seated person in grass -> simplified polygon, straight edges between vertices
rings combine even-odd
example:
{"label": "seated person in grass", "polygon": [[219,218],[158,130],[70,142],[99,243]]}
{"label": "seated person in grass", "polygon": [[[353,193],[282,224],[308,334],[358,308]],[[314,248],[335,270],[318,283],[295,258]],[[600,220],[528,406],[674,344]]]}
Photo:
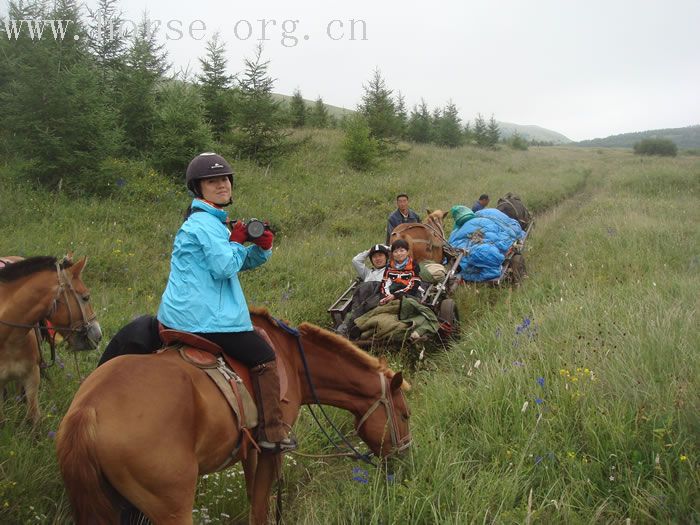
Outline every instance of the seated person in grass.
{"label": "seated person in grass", "polygon": [[[348,328],[352,325],[352,320],[362,314],[363,304],[367,299],[378,295],[379,287],[381,281],[384,275],[389,253],[389,248],[381,244],[376,244],[372,248],[359,253],[352,259],[352,263],[359,277],[362,281],[357,287],[353,295],[351,306],[351,310],[336,330],[339,334],[346,336],[348,332]],[[372,267],[368,268],[365,262],[369,259],[371,263]]]}
{"label": "seated person in grass", "polygon": [[[360,279],[364,282],[378,282],[382,280],[389,255],[389,248],[385,245],[376,243],[373,247],[358,254],[352,259],[352,263]],[[366,262],[369,259],[373,268],[367,268]]]}
{"label": "seated person in grass", "polygon": [[409,255],[409,245],[404,239],[397,239],[391,246],[391,255],[389,263],[384,271],[381,282],[371,284],[378,284],[378,290],[370,295],[363,294],[362,298],[353,299],[353,306],[351,311],[336,331],[341,335],[354,337],[358,336],[354,321],[358,317],[378,306],[383,305],[395,299],[399,299],[406,295],[418,295],[420,291],[420,268]]}
{"label": "seated person in grass", "polygon": [[409,255],[409,245],[404,239],[397,239],[391,246],[391,257],[390,262],[385,271],[380,290],[381,298],[378,304],[383,305],[395,299],[399,299],[406,295],[418,296],[420,289],[420,269],[418,264]]}

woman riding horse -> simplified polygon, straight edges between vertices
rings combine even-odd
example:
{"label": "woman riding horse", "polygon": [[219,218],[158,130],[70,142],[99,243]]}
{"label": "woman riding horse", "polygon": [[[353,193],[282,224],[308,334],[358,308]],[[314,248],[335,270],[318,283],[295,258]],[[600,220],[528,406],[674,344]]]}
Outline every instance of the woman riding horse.
{"label": "woman riding horse", "polygon": [[[118,356],[99,367],[82,383],[58,430],[56,442],[58,461],[77,525],[120,523],[120,510],[131,504],[145,514],[154,524],[192,525],[198,476],[218,471],[237,461],[242,461],[250,505],[250,524],[266,525],[272,483],[279,475],[281,454],[260,454],[239,448],[242,432],[222,393],[205,372],[182,359],[177,351],[168,350],[155,354]],[[384,457],[406,450],[410,446],[409,411],[402,391],[408,388],[401,375],[388,369],[385,362],[371,356],[340,337],[305,322],[296,331],[284,326],[265,311],[253,311],[251,316],[256,327],[264,329],[272,341],[281,367],[286,371],[287,385],[282,407],[285,424],[291,427],[296,422],[302,404],[326,404],[350,411],[354,415],[356,432],[376,455]]]}
{"label": "woman riding horse", "polygon": [[[272,253],[273,233],[268,227],[258,238],[250,239],[245,225],[237,220],[230,233],[227,227],[228,217],[224,207],[232,203],[233,170],[224,158],[214,153],[203,153],[191,160],[186,173],[186,186],[195,195],[188,217],[176,234],[169,278],[158,312],[158,319],[164,327],[194,333],[219,345],[226,354],[240,361],[250,368],[256,394],[260,419],[258,427],[258,444],[264,451],[277,452],[297,448],[294,440],[288,437],[281,418],[278,371],[274,352],[261,336],[254,331],[237,272],[255,268],[268,260]],[[254,244],[243,247],[248,240]]]}

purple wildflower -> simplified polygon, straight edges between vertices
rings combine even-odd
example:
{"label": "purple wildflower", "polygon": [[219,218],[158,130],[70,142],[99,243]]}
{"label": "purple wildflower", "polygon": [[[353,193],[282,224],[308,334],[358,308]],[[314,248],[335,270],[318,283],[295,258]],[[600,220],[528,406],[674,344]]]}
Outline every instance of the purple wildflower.
{"label": "purple wildflower", "polygon": [[538,377],[537,379],[537,383],[542,387],[546,386],[545,385],[545,381],[544,377]]}
{"label": "purple wildflower", "polygon": [[541,456],[536,456],[535,461],[535,465],[537,465],[543,461],[543,457]]}
{"label": "purple wildflower", "polygon": [[353,467],[353,481],[355,481],[363,484],[367,484],[369,480],[368,479],[368,471],[359,467]]}
{"label": "purple wildflower", "polygon": [[47,435],[48,438],[50,439],[54,439],[56,436],[56,432],[54,431],[49,431]]}
{"label": "purple wildflower", "polygon": [[541,398],[538,397],[536,398],[535,399],[536,404],[540,405],[545,401]]}

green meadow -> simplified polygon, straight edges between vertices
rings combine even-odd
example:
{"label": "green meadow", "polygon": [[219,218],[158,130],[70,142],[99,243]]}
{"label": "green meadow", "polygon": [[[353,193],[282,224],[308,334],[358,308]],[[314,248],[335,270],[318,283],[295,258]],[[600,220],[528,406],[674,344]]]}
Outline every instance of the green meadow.
{"label": "green meadow", "polygon": [[[284,473],[284,523],[314,524],[615,523],[700,523],[700,337],[698,313],[700,283],[700,157],[638,158],[628,151],[556,147],[490,151],[466,146],[452,151],[431,146],[408,146],[371,173],[354,172],[342,161],[341,132],[317,131],[290,157],[266,170],[248,162],[235,162],[233,217],[269,219],[278,231],[272,260],[241,278],[248,301],[294,323],[306,321],[329,327],[328,307],[353,277],[351,256],[384,239],[386,222],[397,193],[407,192],[417,212],[471,203],[483,192],[495,198],[509,191],[520,194],[537,220],[525,253],[529,276],[519,288],[464,286],[454,294],[462,319],[461,339],[448,347],[402,348],[385,354],[394,370],[403,370],[412,387],[408,395],[414,444],[407,454],[384,471],[345,459],[287,456]],[[124,173],[136,173],[104,198],[76,198],[67,192],[49,193],[33,182],[30,165],[0,164],[0,255],[62,255],[68,251],[90,258],[83,275],[105,336],[98,352],[75,354],[60,346],[60,363],[46,371],[41,388],[42,424],[33,433],[23,421],[24,407],[11,392],[5,401],[6,422],[0,429],[0,523],[71,523],[70,512],[56,464],[52,437],[81,379],[91,371],[109,338],[136,314],[155,313],[167,278],[171,244],[189,200],[182,186],[136,162],[123,164]],[[247,508],[241,472],[236,468],[201,479],[194,517],[196,523],[246,523]],[[304,453],[319,454],[333,452],[305,411],[295,429]],[[352,417],[341,411],[330,411],[343,429],[352,430]]]}

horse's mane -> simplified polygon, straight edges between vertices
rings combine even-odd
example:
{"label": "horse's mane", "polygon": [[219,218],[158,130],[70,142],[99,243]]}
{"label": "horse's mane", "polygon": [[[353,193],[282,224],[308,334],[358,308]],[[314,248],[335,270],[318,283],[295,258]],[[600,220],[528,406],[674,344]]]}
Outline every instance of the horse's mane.
{"label": "horse's mane", "polygon": [[[49,256],[36,256],[9,264],[0,270],[0,282],[11,282],[38,272],[48,270],[55,270],[57,258]],[[64,259],[60,264],[61,269],[66,268],[73,264]]]}
{"label": "horse's mane", "polygon": [[356,362],[378,372],[388,371],[386,362],[375,357],[362,350],[348,340],[336,334],[310,323],[304,322],[299,325],[299,330],[303,335],[311,338],[321,343],[322,347],[324,342],[333,346],[335,351],[340,351],[352,358]]}
{"label": "horse's mane", "polygon": [[[323,347],[326,343],[334,348],[334,351],[338,351],[342,352],[359,364],[379,373],[385,373],[390,377],[394,377],[394,372],[388,368],[385,360],[372,356],[355,345],[350,341],[338,335],[311,323],[303,322],[298,327],[299,332],[303,335],[315,340]],[[270,323],[275,326],[279,326],[278,320],[273,317],[265,307],[249,307],[249,311],[251,315],[261,317]],[[410,384],[404,379],[402,387],[405,391],[410,389]],[[284,323],[289,324],[285,319]]]}

